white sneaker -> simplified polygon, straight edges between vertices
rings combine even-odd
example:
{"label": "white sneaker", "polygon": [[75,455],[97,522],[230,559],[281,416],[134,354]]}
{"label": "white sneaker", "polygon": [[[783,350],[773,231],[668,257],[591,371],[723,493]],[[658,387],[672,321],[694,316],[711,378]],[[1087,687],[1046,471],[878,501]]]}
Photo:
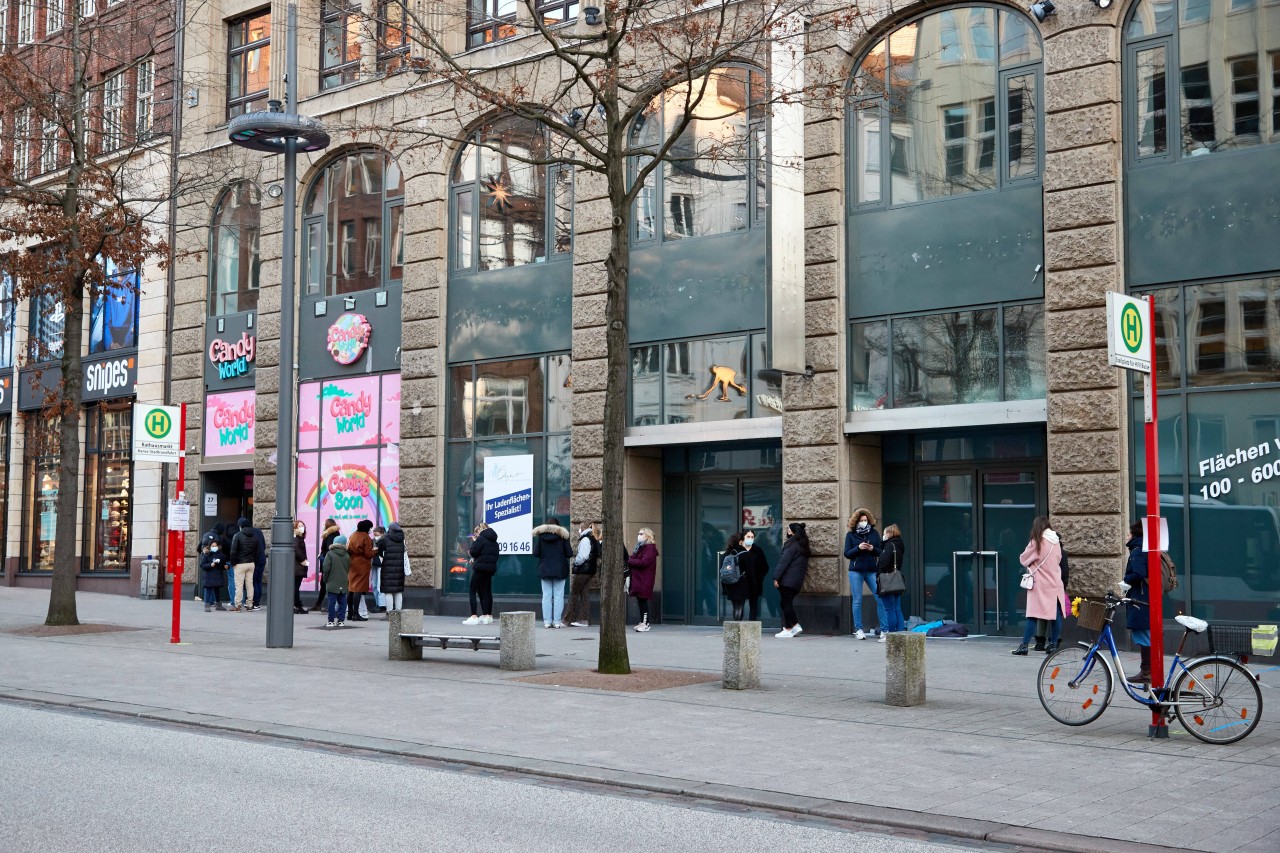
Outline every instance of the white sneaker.
{"label": "white sneaker", "polygon": [[792,631],[785,628],[773,636],[777,638],[792,638],[794,635]]}
{"label": "white sneaker", "polygon": [[482,620],[478,616],[473,615],[462,621],[462,624],[467,625],[474,625],[481,624]]}
{"label": "white sneaker", "polygon": [[589,623],[581,621],[577,622],[570,623],[572,627],[580,628],[584,628],[589,627]]}
{"label": "white sneaker", "polygon": [[798,635],[802,633],[803,629],[801,625],[797,623],[791,630],[791,634],[793,637]]}
{"label": "white sneaker", "polygon": [[479,623],[486,625],[494,623],[494,618],[490,615],[480,616]]}
{"label": "white sneaker", "polygon": [[878,641],[880,643],[886,643],[887,641],[887,634],[883,633],[882,633]]}
{"label": "white sneaker", "polygon": [[329,628],[334,628],[335,626],[335,622],[331,620],[327,622],[326,627]]}
{"label": "white sneaker", "polygon": [[635,630],[638,632],[646,632],[650,630],[650,625],[646,622],[642,622],[635,626]]}
{"label": "white sneaker", "polygon": [[552,627],[552,623],[548,622],[544,622],[544,628],[550,629]]}
{"label": "white sneaker", "polygon": [[865,632],[859,628],[855,633],[855,638],[858,640],[865,640],[866,636]]}
{"label": "white sneaker", "polygon": [[552,627],[556,629],[561,629],[565,628],[564,622],[555,622]]}

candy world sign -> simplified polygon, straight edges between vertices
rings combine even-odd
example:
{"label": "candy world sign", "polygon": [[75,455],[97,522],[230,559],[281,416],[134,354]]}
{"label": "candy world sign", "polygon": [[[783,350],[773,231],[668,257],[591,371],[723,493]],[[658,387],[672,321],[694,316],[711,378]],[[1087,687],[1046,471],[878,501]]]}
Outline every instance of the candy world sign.
{"label": "candy world sign", "polygon": [[372,329],[365,315],[353,312],[346,312],[338,317],[328,330],[326,341],[328,350],[336,363],[343,365],[350,365],[357,361],[368,347]]}

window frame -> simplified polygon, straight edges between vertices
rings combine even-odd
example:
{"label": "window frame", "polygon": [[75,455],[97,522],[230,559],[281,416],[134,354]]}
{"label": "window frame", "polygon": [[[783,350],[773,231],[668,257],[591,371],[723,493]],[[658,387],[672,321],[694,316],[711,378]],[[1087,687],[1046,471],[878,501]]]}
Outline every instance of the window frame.
{"label": "window frame", "polygon": [[[482,197],[484,177],[477,166],[475,174],[467,181],[454,181],[459,162],[470,147],[485,148],[476,138],[500,122],[514,119],[519,117],[502,115],[493,117],[473,128],[451,161],[450,170],[448,236],[448,268],[450,276],[494,272],[526,266],[572,261],[575,236],[575,222],[573,200],[576,189],[575,171],[572,165],[561,163],[546,163],[543,209],[543,259],[524,264],[510,265],[484,270],[479,269]],[[556,188],[561,174],[569,175],[570,200],[569,209],[569,246],[563,251],[556,250],[557,222]],[[460,265],[459,237],[462,220],[460,197],[468,194],[472,196],[467,233],[469,244],[467,266]],[[549,143],[551,133],[539,124],[538,129]]]}
{"label": "window frame", "polygon": [[[247,179],[234,181],[221,192],[214,206],[209,227],[209,245],[208,294],[206,308],[208,316],[213,317],[256,311],[260,292],[260,269],[261,199],[257,184]],[[236,227],[241,229],[237,236],[239,250],[237,260],[237,286],[235,291],[220,292],[218,288],[220,282],[217,270],[220,259],[219,244],[220,230],[223,226],[223,218],[247,206],[257,207],[257,224],[236,222]],[[252,248],[247,251],[243,248],[246,228],[253,228]],[[235,311],[224,311],[225,304],[233,294],[236,298],[237,306]],[[243,287],[240,282],[240,260],[248,260]],[[243,202],[236,199],[236,194],[245,191],[246,198]],[[249,307],[241,307],[241,301],[252,302]],[[235,202],[233,207],[227,205],[230,200]]]}
{"label": "window frame", "polygon": [[[133,401],[102,401],[85,409],[84,466],[85,493],[83,498],[81,573],[101,576],[127,575],[130,570],[133,540],[132,514],[136,492],[132,487],[134,466],[130,453]],[[124,535],[123,568],[99,569],[102,558],[101,537],[103,526],[111,522],[101,517],[101,501],[113,500],[120,505]],[[126,432],[123,448],[118,441],[112,450],[104,450],[104,437],[108,429],[103,422],[108,412],[129,412],[115,428]],[[104,495],[108,464],[122,464],[125,472],[121,493]]]}
{"label": "window frame", "polygon": [[[982,2],[973,2],[934,8],[905,19],[870,42],[854,61],[847,86],[845,126],[847,205],[850,214],[944,202],[958,198],[967,198],[1042,182],[1045,167],[1044,41],[1037,26],[1018,9]],[[895,146],[887,62],[876,82],[860,93],[855,91],[860,71],[868,55],[882,42],[886,43],[902,29],[936,15],[940,16],[962,9],[990,9],[995,13],[993,78],[996,121],[992,187],[895,203],[892,198]],[[1036,167],[1025,174],[1011,176],[1008,80],[1029,74],[1034,76]],[[857,182],[862,160],[868,157],[859,142],[853,116],[867,111],[878,117],[880,129],[879,185],[876,199],[861,202],[857,200]],[[1001,13],[1020,16],[1039,45],[1039,58],[1002,62]],[[966,126],[965,146],[982,143],[982,134],[967,135],[968,122],[980,127],[983,115],[971,109]],[[939,61],[940,66],[957,65],[966,55],[962,44],[961,59]],[[963,31],[971,33],[975,26],[971,23]],[[956,24],[957,35],[963,30]]]}
{"label": "window frame", "polygon": [[[23,462],[23,524],[21,573],[48,576],[52,571],[54,537],[45,540],[41,538],[42,493],[39,487],[41,474],[51,474],[59,479],[60,415],[47,416],[39,411],[25,414],[24,421]],[[50,497],[42,501],[50,505],[56,532],[59,484]],[[42,541],[46,541],[49,547],[47,564],[39,555]]]}
{"label": "window frame", "polygon": [[55,119],[41,118],[41,125],[40,168],[42,174],[49,174],[60,168],[61,160],[61,145],[59,137],[60,127]]}
{"label": "window frame", "polygon": [[[242,91],[234,95],[232,88],[232,66],[255,50],[263,50],[270,68],[272,32],[271,7],[265,7],[231,19],[226,22],[226,116],[226,121],[254,110],[249,109],[258,101],[265,101],[270,95],[269,85],[265,89],[246,91],[248,83],[247,58],[241,70]],[[250,22],[263,17],[267,20],[266,37],[251,42],[247,40]],[[244,38],[239,46],[232,47],[236,27],[243,27]]]}
{"label": "window frame", "polygon": [[154,131],[155,79],[155,61],[153,57],[148,57],[138,62],[135,72],[134,125],[136,139],[143,140],[150,138]]}
{"label": "window frame", "polygon": [[[713,239],[748,233],[768,226],[769,195],[772,184],[768,143],[771,138],[771,125],[769,110],[755,108],[752,98],[757,86],[754,78],[759,77],[763,86],[767,86],[768,73],[751,64],[727,62],[710,69],[705,76],[730,69],[741,69],[747,72],[746,92],[748,105],[733,117],[741,116],[745,121],[747,160],[743,178],[745,186],[745,227],[711,234],[685,234],[669,240],[666,235],[669,208],[665,196],[665,166],[661,163],[650,173],[648,189],[637,196],[632,209],[632,239],[637,246],[661,245],[668,242],[685,243],[691,240]],[[651,195],[653,213],[651,230],[647,233],[641,231],[640,203],[645,191]],[[628,165],[628,184],[634,184],[643,160],[652,160],[652,154],[631,156]],[[666,133],[665,119],[657,144],[660,148]],[[628,132],[629,147],[635,147],[630,142],[635,131],[634,126]],[[766,196],[763,200],[758,197],[762,187]],[[663,96],[665,89],[655,94],[654,99]],[[690,85],[695,85],[704,77],[697,77]]]}
{"label": "window frame", "polygon": [[105,75],[102,85],[102,110],[101,119],[100,150],[107,153],[119,150],[125,145],[127,75],[124,69]]}
{"label": "window frame", "polygon": [[23,106],[14,111],[13,116],[12,158],[14,177],[25,180],[31,176],[31,138],[30,134],[31,118],[31,108]]}
{"label": "window frame", "polygon": [[65,329],[66,315],[64,309],[61,325],[55,330],[51,322],[55,310],[61,307],[61,300],[52,291],[43,291],[29,296],[30,308],[29,335],[26,347],[31,363],[50,364],[61,359],[65,343]]}
{"label": "window frame", "polygon": [[[359,28],[362,10],[359,0],[321,0],[318,67],[320,77],[319,87],[321,93],[359,82],[361,67],[360,35]],[[343,60],[332,66],[325,65],[328,52],[330,26],[336,22],[342,24],[336,31],[341,34],[337,54]],[[351,46],[353,30],[357,37],[356,59],[346,58]]]}
{"label": "window frame", "polygon": [[61,31],[65,25],[65,0],[47,0],[45,7],[45,36],[47,37]]}
{"label": "window frame", "polygon": [[[390,272],[393,267],[393,249],[403,250],[403,240],[397,243],[397,234],[391,232],[393,222],[401,222],[400,233],[402,235],[405,198],[403,187],[405,176],[394,156],[384,149],[366,145],[343,150],[328,158],[303,188],[303,204],[300,233],[301,240],[299,288],[302,297],[324,299],[401,285],[403,281],[403,263],[395,265],[401,270],[401,278],[392,278]],[[333,187],[332,170],[336,164],[351,157],[375,152],[383,157],[382,181],[380,213],[381,217],[380,273],[376,284],[362,290],[335,290],[329,293],[328,284],[331,277],[328,263],[334,260],[330,249],[338,243],[338,233],[336,227],[331,238],[329,219]],[[326,249],[322,254],[322,266],[317,292],[308,291],[312,270],[310,254],[307,250],[308,229],[318,224]],[[323,213],[308,213],[306,204],[317,182],[324,180],[324,194]],[[393,164],[400,176],[401,195],[388,196],[386,177]],[[353,262],[352,273],[358,272]],[[347,220],[339,220],[340,225]]]}
{"label": "window frame", "polygon": [[[411,45],[409,33],[412,24],[407,7],[406,0],[378,0],[377,5],[376,65],[379,73],[388,74],[396,73],[407,68]],[[391,46],[388,41],[389,32],[398,31],[400,35],[398,44]],[[398,12],[396,21],[392,21],[392,12]]]}
{"label": "window frame", "polygon": [[16,44],[20,46],[33,43],[36,39],[36,0],[16,0],[17,7]]}
{"label": "window frame", "polygon": [[[518,36],[521,32],[516,25],[518,5],[514,0],[468,0],[467,5],[465,36],[465,50],[480,49]],[[511,14],[500,14],[503,4],[510,2]],[[478,15],[483,9],[483,17]]]}

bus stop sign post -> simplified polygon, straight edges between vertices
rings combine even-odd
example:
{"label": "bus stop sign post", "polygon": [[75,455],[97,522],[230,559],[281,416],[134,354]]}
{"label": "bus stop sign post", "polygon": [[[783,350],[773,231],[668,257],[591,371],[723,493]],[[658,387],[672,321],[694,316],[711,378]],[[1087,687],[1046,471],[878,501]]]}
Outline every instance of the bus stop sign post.
{"label": "bus stop sign post", "polygon": [[[172,617],[171,644],[180,644],[180,607],[182,596],[182,579],[185,555],[185,534],[186,524],[181,525],[177,530],[171,520],[168,538],[169,571],[172,575]],[[185,460],[186,438],[186,403],[181,406],[180,427],[180,447],[182,452],[178,459],[178,473],[176,489],[176,503],[185,502]]]}
{"label": "bus stop sign post", "polygon": [[[1144,373],[1145,466],[1147,511],[1144,534],[1147,552],[1147,590],[1151,641],[1150,652],[1151,685],[1153,693],[1159,695],[1164,687],[1164,677],[1161,548],[1162,544],[1160,510],[1157,425],[1158,419],[1154,297],[1135,298],[1116,293],[1107,293],[1108,364]],[[1154,709],[1148,735],[1154,738],[1168,738],[1168,729],[1163,710]]]}

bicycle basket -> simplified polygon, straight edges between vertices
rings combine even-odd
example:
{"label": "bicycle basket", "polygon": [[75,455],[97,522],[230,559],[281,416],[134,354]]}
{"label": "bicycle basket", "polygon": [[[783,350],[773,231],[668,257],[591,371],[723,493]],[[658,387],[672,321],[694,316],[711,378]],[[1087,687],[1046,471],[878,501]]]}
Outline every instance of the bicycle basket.
{"label": "bicycle basket", "polygon": [[1222,625],[1210,625],[1208,630],[1210,654],[1245,655],[1252,655],[1252,627],[1246,626]]}
{"label": "bicycle basket", "polygon": [[1094,601],[1081,601],[1078,610],[1077,623],[1081,629],[1093,631],[1101,631],[1106,621],[1107,611],[1106,605],[1102,602]]}

